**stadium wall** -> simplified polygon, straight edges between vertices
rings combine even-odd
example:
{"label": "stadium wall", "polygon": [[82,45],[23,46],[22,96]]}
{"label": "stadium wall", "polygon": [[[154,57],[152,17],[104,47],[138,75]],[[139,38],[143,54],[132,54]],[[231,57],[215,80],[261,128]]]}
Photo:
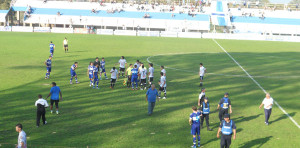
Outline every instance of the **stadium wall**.
{"label": "stadium wall", "polygon": [[124,30],[102,29],[98,29],[94,32],[84,28],[59,28],[55,27],[51,29],[50,27],[35,27],[15,26],[0,26],[0,32],[40,32],[63,33],[71,33],[90,34],[95,33],[99,35],[114,35],[137,36],[142,36],[165,37],[188,38],[197,38],[216,39],[220,39],[243,40],[250,40],[273,41],[277,41],[296,42],[300,42],[300,36],[292,36],[270,35],[265,35],[254,33],[243,33],[237,34],[215,33],[200,33],[182,32],[160,31],[140,31]]}

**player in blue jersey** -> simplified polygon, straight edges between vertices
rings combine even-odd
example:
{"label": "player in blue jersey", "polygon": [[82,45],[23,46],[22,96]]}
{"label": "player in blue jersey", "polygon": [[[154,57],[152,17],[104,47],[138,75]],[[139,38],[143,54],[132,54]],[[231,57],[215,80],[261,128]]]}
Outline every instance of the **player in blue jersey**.
{"label": "player in blue jersey", "polygon": [[93,74],[94,84],[93,88],[95,88],[95,85],[98,90],[99,88],[98,86],[99,82],[98,75],[99,71],[98,70],[99,66],[97,62],[94,67]]}
{"label": "player in blue jersey", "polygon": [[89,86],[91,87],[93,84],[93,73],[94,69],[93,62],[90,62],[90,63],[87,70],[87,74],[90,80],[90,82]]}
{"label": "player in blue jersey", "polygon": [[202,115],[201,111],[197,111],[197,107],[194,106],[192,107],[193,113],[190,114],[189,123],[191,126],[191,133],[193,136],[193,146],[191,147],[196,148],[196,137],[197,135],[198,143],[198,147],[200,147],[200,116],[202,116]]}
{"label": "player in blue jersey", "polygon": [[70,73],[71,75],[70,84],[72,84],[72,80],[74,76],[77,84],[78,82],[79,84],[77,77],[77,75],[75,71],[78,66],[78,62],[76,62],[71,66]]}
{"label": "player in blue jersey", "polygon": [[134,90],[134,82],[136,85],[136,90],[138,90],[138,72],[137,65],[134,65],[134,67],[131,71],[131,78],[132,86],[132,90]]}
{"label": "player in blue jersey", "polygon": [[49,45],[50,49],[50,53],[52,57],[53,57],[55,46],[52,42],[51,40]]}
{"label": "player in blue jersey", "polygon": [[109,79],[108,78],[106,74],[105,65],[105,60],[103,56],[102,61],[100,61],[100,66],[101,70],[100,75],[100,80],[102,80],[102,73],[104,73],[105,77],[105,79]]}
{"label": "player in blue jersey", "polygon": [[45,79],[48,79],[50,75],[51,69],[52,60],[51,62],[52,58],[52,56],[48,56],[50,57],[44,62],[45,66],[46,64],[47,72],[45,76]]}

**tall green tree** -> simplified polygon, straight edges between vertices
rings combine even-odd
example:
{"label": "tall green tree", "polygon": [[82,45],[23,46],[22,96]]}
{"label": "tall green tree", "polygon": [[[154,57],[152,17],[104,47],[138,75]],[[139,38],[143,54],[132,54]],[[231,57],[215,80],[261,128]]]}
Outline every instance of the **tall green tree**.
{"label": "tall green tree", "polygon": [[8,10],[9,9],[11,0],[0,0],[0,9],[3,10]]}

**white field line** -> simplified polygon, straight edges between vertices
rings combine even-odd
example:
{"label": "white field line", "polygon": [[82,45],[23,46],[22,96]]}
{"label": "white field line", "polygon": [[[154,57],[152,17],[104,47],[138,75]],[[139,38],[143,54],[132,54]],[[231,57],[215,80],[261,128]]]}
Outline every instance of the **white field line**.
{"label": "white field line", "polygon": [[[212,40],[229,56],[239,67],[240,67],[253,82],[265,93],[267,93],[267,91],[252,77],[238,62],[223,48],[218,42],[213,39]],[[277,101],[274,100],[275,104],[279,107],[284,114],[288,116],[291,121],[300,129],[300,127],[298,123],[282,108],[277,102]]]}
{"label": "white field line", "polygon": [[[221,52],[191,52],[187,53],[174,53],[158,54],[153,56],[149,56],[147,59],[148,64],[149,63],[152,63],[157,66],[161,66],[160,65],[152,62],[149,60],[153,57],[159,56],[172,55],[181,55],[185,54],[202,53],[207,53],[205,54],[209,53],[214,54],[219,53]],[[257,78],[282,78],[280,79],[285,78],[300,78],[300,76],[252,76],[254,79],[254,77]],[[205,74],[212,75],[222,76],[231,77],[244,77],[248,78],[248,76],[246,75],[232,75],[228,74],[212,73],[207,73]],[[168,67],[164,66],[166,67],[164,68],[171,69],[179,71],[184,71],[186,72],[199,73],[196,71],[187,70],[183,69],[179,69],[171,67]]]}

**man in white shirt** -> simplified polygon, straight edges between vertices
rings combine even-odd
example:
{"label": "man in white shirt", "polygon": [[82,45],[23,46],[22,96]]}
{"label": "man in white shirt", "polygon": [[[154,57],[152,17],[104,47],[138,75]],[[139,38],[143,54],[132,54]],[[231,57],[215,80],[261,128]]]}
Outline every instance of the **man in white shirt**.
{"label": "man in white shirt", "polygon": [[117,77],[119,77],[118,74],[118,72],[115,67],[113,67],[110,72],[111,74],[111,87],[109,87],[113,89],[114,88]]}
{"label": "man in white shirt", "polygon": [[204,74],[206,73],[206,69],[201,62],[200,64],[199,74],[200,78],[200,88],[203,84]]}
{"label": "man in white shirt", "polygon": [[66,54],[67,51],[68,53],[68,41],[66,37],[65,38],[63,42],[63,46]]}
{"label": "man in white shirt", "polygon": [[124,57],[125,56],[122,56],[118,63],[119,63],[120,67],[119,68],[119,77],[121,72],[122,72],[122,77],[124,77],[125,69],[127,67],[127,63]]}
{"label": "man in white shirt", "polygon": [[151,87],[154,77],[154,71],[153,64],[151,63],[149,63],[149,72],[148,70],[149,84],[150,86],[148,87]]}
{"label": "man in white shirt", "polygon": [[260,109],[264,104],[265,119],[265,124],[268,125],[269,123],[268,121],[270,117],[272,111],[273,99],[268,92],[267,94],[266,92],[266,96],[263,101],[259,107]]}
{"label": "man in white shirt", "polygon": [[18,143],[16,147],[17,148],[27,148],[27,141],[26,134],[22,129],[22,127],[23,129],[22,124],[20,124],[20,123],[16,125],[16,132],[20,133],[19,134],[18,139]]}
{"label": "man in white shirt", "polygon": [[166,77],[166,69],[165,71],[164,66],[161,66],[161,72],[164,74],[162,75]]}
{"label": "man in white shirt", "polygon": [[40,123],[40,119],[42,116],[42,120],[44,125],[48,123],[47,122],[45,116],[46,111],[45,108],[47,108],[49,106],[46,100],[42,98],[42,96],[40,93],[38,96],[39,99],[35,102],[35,106],[37,106],[37,113],[36,126],[39,127]]}
{"label": "man in white shirt", "polygon": [[147,89],[146,88],[146,83],[147,73],[147,69],[143,66],[145,65],[142,65],[140,71],[139,69],[139,73],[141,80],[141,90]]}
{"label": "man in white shirt", "polygon": [[161,91],[165,92],[164,93],[164,95],[163,99],[166,99],[166,88],[167,84],[166,83],[166,79],[163,73],[164,72],[159,73],[161,74],[161,76],[159,84],[160,85],[159,92],[159,100],[161,97]]}

